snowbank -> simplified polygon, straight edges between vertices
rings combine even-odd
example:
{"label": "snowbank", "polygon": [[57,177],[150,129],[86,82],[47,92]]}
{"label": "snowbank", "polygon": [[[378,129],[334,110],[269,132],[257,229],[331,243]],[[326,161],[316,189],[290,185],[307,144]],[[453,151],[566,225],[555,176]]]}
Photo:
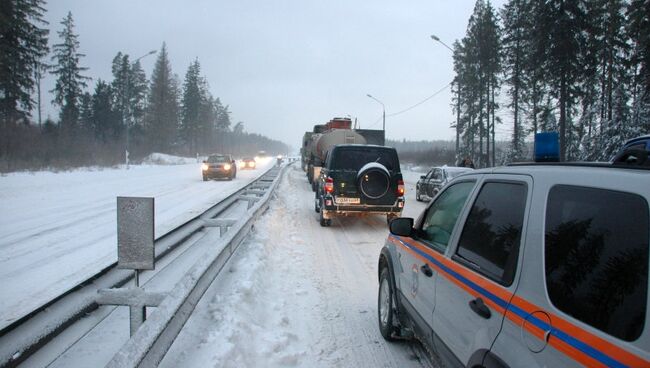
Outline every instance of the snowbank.
{"label": "snowbank", "polygon": [[160,153],[152,153],[143,159],[142,162],[143,164],[158,165],[178,165],[196,163],[198,159],[194,158],[182,157],[176,156]]}

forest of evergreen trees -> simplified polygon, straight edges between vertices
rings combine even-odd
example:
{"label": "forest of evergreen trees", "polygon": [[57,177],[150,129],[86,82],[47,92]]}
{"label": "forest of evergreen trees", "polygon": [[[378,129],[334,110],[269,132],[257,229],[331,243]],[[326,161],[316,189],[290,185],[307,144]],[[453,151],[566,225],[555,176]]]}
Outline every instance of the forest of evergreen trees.
{"label": "forest of evergreen trees", "polygon": [[[225,152],[237,155],[252,155],[260,150],[285,154],[289,148],[284,143],[256,134],[245,133],[242,121],[232,125],[229,108],[211,94],[207,80],[203,77],[198,59],[192,61],[182,81],[172,70],[166,45],[141,57],[135,59],[119,51],[112,61],[112,80],[94,80],[92,86],[88,68],[83,67],[83,57],[71,12],[61,21],[55,43],[50,51],[48,45],[50,32],[43,18],[45,11],[45,0],[7,0],[0,3],[0,172],[50,167],[63,168],[87,165],[114,165],[125,161],[125,150],[128,145],[130,161],[137,161],[152,152],[158,152],[190,156],[215,152]],[[41,101],[41,81],[46,72],[56,77],[53,102],[59,109],[58,120],[42,119],[42,105],[51,101]],[[152,75],[149,80],[139,62],[141,58],[153,54],[157,57]]]}
{"label": "forest of evergreen trees", "polygon": [[[510,0],[498,11],[488,1],[478,0],[469,21],[465,38],[453,44],[455,76],[452,95],[458,146],[457,157],[470,157],[480,167],[525,159],[525,142],[534,132],[557,131],[560,137],[561,160],[608,160],[625,140],[638,135],[650,133],[650,0]],[[495,127],[499,123],[511,133],[510,146],[501,158],[495,151]]]}

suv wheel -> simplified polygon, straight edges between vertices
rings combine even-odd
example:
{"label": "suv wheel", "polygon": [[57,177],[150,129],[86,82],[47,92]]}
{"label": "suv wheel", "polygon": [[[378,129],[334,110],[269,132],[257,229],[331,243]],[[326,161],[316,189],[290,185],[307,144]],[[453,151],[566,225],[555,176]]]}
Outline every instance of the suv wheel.
{"label": "suv wheel", "polygon": [[387,224],[390,225],[390,222],[399,216],[395,214],[388,214],[387,217]]}
{"label": "suv wheel", "polygon": [[317,194],[314,200],[314,208],[316,213],[320,213],[319,199]]}
{"label": "suv wheel", "polygon": [[420,193],[420,188],[418,188],[420,187],[416,188],[416,200],[421,202],[422,200]]}
{"label": "suv wheel", "polygon": [[207,181],[207,178],[204,174],[203,179],[203,181]]}
{"label": "suv wheel", "polygon": [[389,275],[389,271],[388,267],[384,267],[381,272],[380,277],[380,281],[378,295],[378,321],[380,332],[384,339],[390,341],[395,340],[392,333],[397,332],[393,324],[395,316],[394,313],[394,306],[393,302],[394,298],[394,291],[390,282]]}
{"label": "suv wheel", "polygon": [[324,214],[322,214],[326,211],[322,209],[322,198],[321,201],[320,205],[321,210],[319,211],[320,215],[319,217],[320,223],[320,225],[323,227],[329,227],[331,224],[332,219],[326,219],[324,218]]}

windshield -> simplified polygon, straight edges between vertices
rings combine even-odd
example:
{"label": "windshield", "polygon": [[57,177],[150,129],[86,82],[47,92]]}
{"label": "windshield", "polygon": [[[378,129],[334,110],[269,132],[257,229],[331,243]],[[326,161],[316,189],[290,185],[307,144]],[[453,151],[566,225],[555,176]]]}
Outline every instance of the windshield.
{"label": "windshield", "polygon": [[230,162],[229,157],[221,155],[213,155],[208,157],[208,163],[228,163]]}

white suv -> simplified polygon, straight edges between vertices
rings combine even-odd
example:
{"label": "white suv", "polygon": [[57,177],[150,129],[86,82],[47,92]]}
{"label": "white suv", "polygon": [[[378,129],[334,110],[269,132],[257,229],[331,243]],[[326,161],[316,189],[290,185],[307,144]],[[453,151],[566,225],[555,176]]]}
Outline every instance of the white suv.
{"label": "white suv", "polygon": [[447,185],[416,221],[408,218],[394,219],[390,225],[391,232],[379,257],[378,321],[381,332],[386,339],[415,336],[438,354],[447,366],[484,367],[572,367],[582,366],[650,367],[650,326],[648,286],[650,219],[650,171],[646,168],[590,164],[530,164],[480,170],[459,176]]}

